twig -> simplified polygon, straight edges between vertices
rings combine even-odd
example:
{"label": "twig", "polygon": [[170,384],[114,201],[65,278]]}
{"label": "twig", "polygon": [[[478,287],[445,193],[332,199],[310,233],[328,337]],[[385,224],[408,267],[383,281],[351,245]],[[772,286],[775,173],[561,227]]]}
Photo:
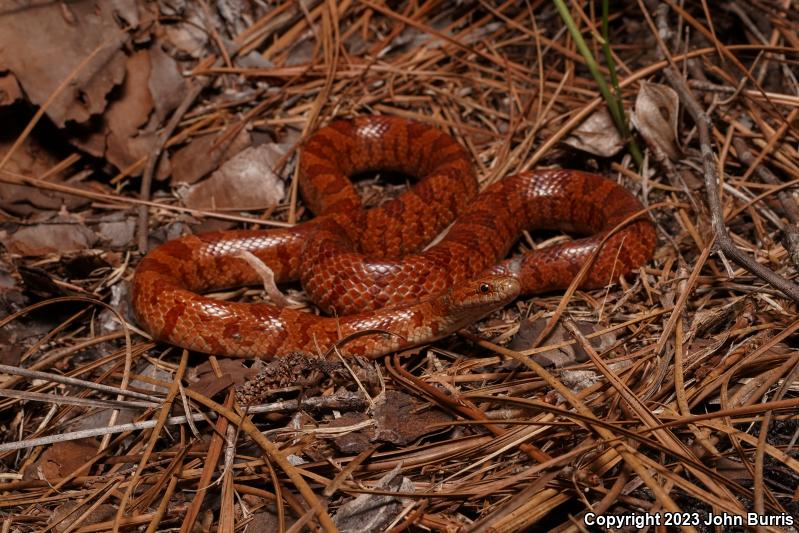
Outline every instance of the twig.
{"label": "twig", "polygon": [[[140,188],[139,199],[143,201],[149,201],[152,179],[158,162],[168,140],[184,115],[203,89],[211,81],[210,77],[206,81],[193,83],[184,99],[173,114],[159,138],[157,144],[150,155],[147,165],[143,174]],[[140,205],[138,211],[137,234],[137,244],[140,252],[145,253],[148,247],[148,228],[149,210],[146,205]]]}
{"label": "twig", "polygon": [[[697,126],[703,165],[705,185],[713,230],[716,237],[716,243],[721,252],[729,257],[739,265],[781,291],[793,300],[799,303],[799,286],[757,262],[734,244],[725,226],[721,204],[716,160],[713,153],[711,132],[713,127],[710,117],[701,106],[681,75],[672,67],[666,67],[663,71],[665,78],[678,94],[681,101]],[[665,27],[666,11],[662,5],[657,9],[658,27]],[[653,33],[658,36],[658,30],[653,27]],[[663,47],[663,42],[658,38],[659,44]],[[651,21],[647,13],[647,21]]]}
{"label": "twig", "polygon": [[[73,440],[77,440],[111,434],[116,434],[154,428],[157,424],[158,420],[148,420],[144,421],[95,428],[11,442],[0,443],[0,453]],[[289,400],[248,407],[248,414],[291,412],[298,410],[337,409],[356,409],[363,408],[366,404],[365,400],[360,396],[349,398],[336,395],[327,397],[315,397],[299,400]],[[185,416],[173,416],[166,419],[165,425],[170,426],[188,423],[189,420],[197,422],[215,418],[215,412],[190,415],[189,419]]]}

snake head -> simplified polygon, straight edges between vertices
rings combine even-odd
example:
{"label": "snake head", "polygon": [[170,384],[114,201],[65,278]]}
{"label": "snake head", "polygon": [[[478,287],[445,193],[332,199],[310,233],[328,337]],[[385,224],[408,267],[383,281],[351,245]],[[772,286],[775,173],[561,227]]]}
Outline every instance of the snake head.
{"label": "snake head", "polygon": [[468,281],[452,288],[449,294],[450,304],[454,310],[462,312],[472,312],[483,315],[501,307],[515,299],[520,294],[521,286],[516,278],[508,276],[490,276]]}

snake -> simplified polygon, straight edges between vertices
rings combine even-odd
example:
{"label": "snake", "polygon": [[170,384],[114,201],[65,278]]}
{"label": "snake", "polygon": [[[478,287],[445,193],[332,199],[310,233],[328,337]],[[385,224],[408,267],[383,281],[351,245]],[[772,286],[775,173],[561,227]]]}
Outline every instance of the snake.
{"label": "snake", "polygon": [[[522,172],[500,179],[481,192],[469,153],[458,141],[431,124],[394,116],[363,116],[334,122],[314,132],[302,145],[298,161],[298,186],[305,205],[316,217],[291,227],[262,230],[227,230],[184,236],[154,247],[139,263],[132,278],[131,299],[135,318],[153,338],[194,351],[230,357],[271,358],[298,352],[325,354],[336,347],[342,355],[373,358],[439,340],[503,307],[518,297],[567,288],[588,261],[592,261],[579,286],[588,289],[604,286],[644,265],[653,255],[657,236],[641,202],[623,186],[600,175],[576,170],[544,169]],[[250,252],[272,270],[276,283],[299,281],[309,297],[327,316],[262,302],[237,302],[208,297],[202,293],[262,282],[261,275],[241,253]],[[417,179],[403,193],[377,207],[365,208],[351,178],[363,173],[391,171]],[[533,249],[505,260],[525,230],[566,231],[583,237]],[[445,232],[432,246],[430,241]]]}

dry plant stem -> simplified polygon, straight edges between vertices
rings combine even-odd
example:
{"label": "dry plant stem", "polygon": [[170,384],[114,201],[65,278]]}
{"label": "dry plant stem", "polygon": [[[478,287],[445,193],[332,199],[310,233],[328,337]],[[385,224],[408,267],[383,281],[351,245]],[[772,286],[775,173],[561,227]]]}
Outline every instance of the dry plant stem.
{"label": "dry plant stem", "polygon": [[[154,428],[157,422],[153,420],[146,420],[137,422],[70,432],[23,440],[0,443],[0,453],[46,445],[69,440],[77,440],[112,434],[131,432]],[[263,413],[290,412],[300,409],[340,409],[344,410],[363,409],[368,404],[363,400],[349,401],[334,397],[312,397],[304,400],[298,404],[297,401],[282,401],[247,408],[250,414]],[[166,425],[179,425],[194,421],[198,422],[209,419],[206,414],[196,414],[189,417],[183,416],[177,416],[169,417],[166,421]]]}
{"label": "dry plant stem", "polygon": [[522,527],[531,525],[538,516],[530,517],[521,524],[517,523],[524,517],[518,516],[520,511],[532,498],[545,489],[548,483],[556,478],[558,471],[546,472],[531,483],[521,491],[517,492],[513,497],[498,509],[491,513],[483,519],[471,525],[469,532],[474,533],[482,533],[500,531],[519,531]]}
{"label": "dry plant stem", "polygon": [[166,421],[169,416],[172,404],[178,392],[178,387],[182,379],[188,364],[188,350],[183,350],[180,362],[173,381],[167,396],[160,409],[156,425],[154,429],[151,433],[150,438],[127,488],[119,504],[113,528],[114,533],[118,532],[120,522],[124,516],[127,503],[134,491],[136,485],[159,438],[161,431],[165,426]]}
{"label": "dry plant stem", "polygon": [[[764,495],[765,480],[764,479],[764,464],[766,439],[769,434],[769,426],[773,416],[773,412],[769,410],[764,413],[760,426],[755,456],[754,497],[754,511],[759,514],[765,514]],[[773,398],[773,401],[780,401],[790,387],[799,376],[799,357],[795,356],[784,364],[786,372],[780,372],[784,377],[780,386]]]}
{"label": "dry plant stem", "polygon": [[403,519],[403,522],[392,528],[386,533],[401,533],[417,522],[423,515],[429,504],[429,500],[424,499],[418,502],[414,511]]}
{"label": "dry plant stem", "polygon": [[[213,476],[217,468],[217,464],[225,441],[224,436],[228,425],[231,421],[221,416],[217,421],[211,440],[205,460],[203,462],[203,467],[202,474],[198,481],[198,489],[181,524],[180,533],[188,533],[194,530],[196,520],[202,509],[204,500],[211,485]],[[233,392],[229,390],[225,403],[225,409],[231,409],[235,396]]]}
{"label": "dry plant stem", "polygon": [[[627,444],[619,441],[612,431],[600,425],[587,423],[587,427],[597,434],[611,446],[625,461],[641,480],[653,493],[664,509],[676,513],[681,511],[677,505],[658,483]],[[596,416],[572,391],[557,379],[543,367],[530,358],[522,355],[517,352],[496,346],[491,346],[496,352],[519,361],[533,371],[551,387],[557,391],[579,414],[596,421]],[[687,531],[695,531],[692,527]],[[483,345],[489,346],[490,342]]]}
{"label": "dry plant stem", "polygon": [[[713,126],[709,116],[700,105],[680,73],[672,66],[663,69],[664,76],[678,94],[681,101],[695,122],[699,135],[700,148],[703,162],[704,178],[708,204],[716,241],[722,253],[728,255],[738,264],[781,291],[796,302],[799,302],[799,286],[760,264],[738,248],[733,242],[725,226],[719,191],[719,179],[716,162],[712,150],[712,140],[711,133]],[[662,51],[673,65],[673,61],[664,45],[659,33],[647,11],[643,9],[645,17],[658,41]],[[658,26],[665,33],[669,33],[666,17],[665,4],[657,7]],[[737,66],[743,67],[735,57],[725,46],[724,57],[730,57]],[[681,16],[688,16],[685,12],[667,0],[670,7],[678,11]]]}
{"label": "dry plant stem", "polygon": [[[168,140],[183,117],[203,89],[211,81],[210,77],[206,81],[193,83],[184,99],[174,112],[161,135],[154,150],[150,155],[141,181],[139,199],[143,201],[149,201],[153,175]],[[148,249],[149,227],[148,229],[149,211],[146,205],[140,205],[138,213],[137,232],[138,247],[140,252],[145,253]]]}
{"label": "dry plant stem", "polygon": [[22,391],[14,389],[0,389],[0,397],[17,399],[31,401],[38,401],[48,403],[70,405],[106,409],[110,408],[115,409],[138,409],[156,407],[160,404],[153,402],[121,401],[115,400],[99,400],[81,397],[63,396],[52,394],[27,391]]}
{"label": "dry plant stem", "polygon": [[[666,16],[666,6],[670,7],[680,17],[709,40],[714,42],[718,52],[738,69],[741,75],[752,83],[768,105],[760,108],[781,124],[781,130],[788,127],[796,134],[796,128],[792,126],[791,120],[783,116],[760,83],[754,78],[746,67],[732,51],[733,47],[725,45],[714,38],[710,31],[706,28],[680,5],[673,0],[663,0],[662,4],[657,8],[658,14],[658,26],[662,28],[668,28]],[[648,22],[652,21],[649,13],[645,13]],[[658,43],[662,46],[662,40]]]}
{"label": "dry plant stem", "polygon": [[0,170],[0,183],[28,185],[80,197],[88,198],[101,201],[134,205],[142,207],[148,207],[189,214],[193,216],[213,218],[248,224],[255,224],[279,227],[289,227],[293,225],[280,221],[273,221],[250,217],[245,217],[204,210],[171,205],[125,197],[113,194],[101,193],[69,186],[65,184],[49,182],[43,179],[30,177],[14,173],[4,170]]}
{"label": "dry plant stem", "polygon": [[[775,346],[795,333],[799,330],[799,319],[785,328],[778,334],[770,338],[760,346],[753,351],[747,354],[732,366],[724,370],[715,370],[708,375],[703,382],[701,388],[696,390],[694,396],[691,398],[690,407],[693,408],[710,396],[715,393],[722,383],[729,380],[736,372],[760,358]],[[760,398],[755,398],[750,401],[756,401]]]}
{"label": "dry plant stem", "polygon": [[[652,429],[654,437],[666,448],[694,459],[692,452],[670,431],[662,432],[659,428],[660,422],[645,405],[616,375],[610,367],[606,364],[577,327],[573,321],[567,320],[563,325],[574,337],[589,356],[602,374],[606,377],[622,398],[646,427]],[[738,503],[733,494],[723,486],[713,482],[705,473],[686,465],[686,467],[692,474],[721,499],[728,499],[734,505]],[[745,509],[738,504],[737,509],[741,515],[745,514]]]}
{"label": "dry plant stem", "polygon": [[[618,421],[612,422],[592,416],[586,416],[538,401],[515,397],[502,397],[485,396],[481,398],[486,401],[501,401],[539,409],[561,417],[580,422],[585,426],[602,428],[614,434],[613,440],[603,439],[606,446],[612,446],[626,439],[630,441],[633,453],[639,443],[679,460],[678,466],[685,465],[702,474],[706,479],[713,480],[732,489],[735,494],[739,494],[746,498],[751,498],[751,492],[698,461],[694,455],[682,451],[672,446],[663,445],[656,439],[650,438],[647,434],[653,434],[667,425],[663,424],[651,428],[635,429],[627,429]],[[681,488],[723,508],[726,512],[740,513],[741,509],[728,502],[733,497],[720,497],[699,487],[686,479],[674,477],[675,483]],[[607,473],[617,462],[618,454],[614,448],[604,452],[605,459],[590,468],[602,474]],[[642,463],[648,464],[650,470],[659,472],[661,476],[671,478],[671,472],[653,459],[639,454]],[[579,395],[584,396],[585,388]],[[592,447],[597,448],[595,442]],[[669,487],[675,484],[670,482]]]}
{"label": "dry plant stem", "polygon": [[[624,488],[629,480],[630,471],[629,466],[625,464],[621,469],[613,484],[599,502],[591,506],[590,510],[597,515],[601,515],[607,512],[610,507],[616,504]],[[574,522],[570,522],[564,526],[555,530],[558,533],[580,533],[581,529],[577,524],[583,525],[579,520],[579,516],[586,514],[584,512],[574,518]]]}
{"label": "dry plant stem", "polygon": [[[29,368],[46,368],[56,364],[60,361],[88,347],[124,337],[122,331],[84,341],[75,346],[53,350]],[[82,375],[113,361],[123,355],[118,352],[71,372],[72,376]],[[0,389],[7,389],[15,386],[22,382],[24,378],[17,376],[8,379],[0,385]],[[142,354],[154,347],[154,343],[144,343],[136,346],[132,351],[134,357]],[[0,401],[0,412],[11,408],[19,402],[16,400]],[[54,388],[54,384],[44,384],[33,387],[32,392],[42,392]]]}
{"label": "dry plant stem", "polygon": [[163,519],[167,511],[169,502],[174,492],[180,477],[179,472],[174,475],[170,476],[169,481],[162,498],[145,532],[146,533],[156,533],[158,526]]}
{"label": "dry plant stem", "polygon": [[69,377],[58,374],[36,371],[14,366],[0,365],[0,373],[14,375],[68,385],[114,394],[120,394],[128,397],[135,398],[148,402],[159,403],[161,398],[131,390],[125,390],[115,387],[93,382]]}
{"label": "dry plant stem", "polygon": [[[180,428],[180,433],[179,438],[175,445],[176,451],[171,460],[163,470],[152,476],[156,478],[154,482],[131,504],[130,508],[140,512],[143,509],[150,508],[155,500],[160,497],[161,501],[170,501],[171,495],[169,487],[173,478],[183,479],[181,474],[185,460],[189,451],[189,448],[186,442],[186,432],[184,428]],[[159,524],[157,521],[155,527]]]}
{"label": "dry plant stem", "polygon": [[[785,246],[789,253],[789,256],[794,265],[799,265],[799,209],[789,192],[783,190],[777,193],[777,197],[789,222],[783,229]],[[745,141],[739,137],[733,138],[733,144],[738,157],[742,163],[751,166],[755,164],[755,158]],[[778,185],[782,182],[766,167],[761,164],[757,166],[755,171],[762,181],[769,184]]]}
{"label": "dry plant stem", "polygon": [[311,510],[316,514],[323,529],[327,532],[335,532],[337,529],[325,508],[299,473],[297,468],[288,461],[278,447],[266,438],[252,422],[248,417],[241,417],[237,413],[190,389],[186,389],[185,393],[193,400],[216,412],[241,428],[267,455],[276,464],[283,470],[303,497]]}
{"label": "dry plant stem", "polygon": [[[434,400],[440,405],[460,415],[479,422],[488,420],[485,414],[468,401],[463,399],[455,401],[440,390],[416,378],[401,365],[399,358],[395,355],[392,360],[386,357],[386,367],[396,379],[415,389]],[[552,459],[549,455],[529,443],[525,443],[519,446],[521,450],[528,454],[534,461],[543,462]],[[496,436],[504,435],[507,431],[493,423],[488,423],[484,427]]]}
{"label": "dry plant stem", "polygon": [[[700,273],[711,252],[713,242],[706,245],[696,262],[687,281],[680,284],[679,298],[675,305],[671,314],[655,346],[654,353],[661,356],[665,351],[669,339],[677,323],[681,318],[689,297],[693,291]],[[642,399],[645,401],[658,391],[658,384],[654,384]],[[659,377],[661,381],[665,374]]]}

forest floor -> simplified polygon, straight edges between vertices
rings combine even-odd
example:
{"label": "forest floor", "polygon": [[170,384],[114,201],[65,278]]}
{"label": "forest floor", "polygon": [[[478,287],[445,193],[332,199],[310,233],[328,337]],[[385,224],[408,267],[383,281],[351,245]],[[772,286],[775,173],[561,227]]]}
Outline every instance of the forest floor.
{"label": "forest floor", "polygon": [[[799,263],[799,4],[794,0],[613,2],[605,15],[600,2],[559,2],[399,1],[199,2],[120,0],[113,2],[6,3],[0,10],[0,462],[2,532],[57,531],[578,531],[664,525],[699,531],[796,531],[799,512],[799,287],[794,284]],[[575,168],[604,174],[635,194],[658,230],[653,260],[598,290],[576,289],[521,298],[453,336],[385,358],[320,361],[314,353],[257,362],[187,352],[149,338],[130,313],[130,283],[137,264],[151,247],[181,235],[236,228],[268,229],[313,218],[297,192],[297,156],[306,137],[334,119],[377,114],[398,116],[438,126],[465,146],[483,187],[517,171],[545,167]],[[357,182],[367,206],[399,193],[406,184],[373,176]],[[514,254],[573,238],[552,231],[524,234]],[[265,290],[254,286],[214,296],[260,302]],[[282,288],[307,312],[319,312],[296,285]]]}

